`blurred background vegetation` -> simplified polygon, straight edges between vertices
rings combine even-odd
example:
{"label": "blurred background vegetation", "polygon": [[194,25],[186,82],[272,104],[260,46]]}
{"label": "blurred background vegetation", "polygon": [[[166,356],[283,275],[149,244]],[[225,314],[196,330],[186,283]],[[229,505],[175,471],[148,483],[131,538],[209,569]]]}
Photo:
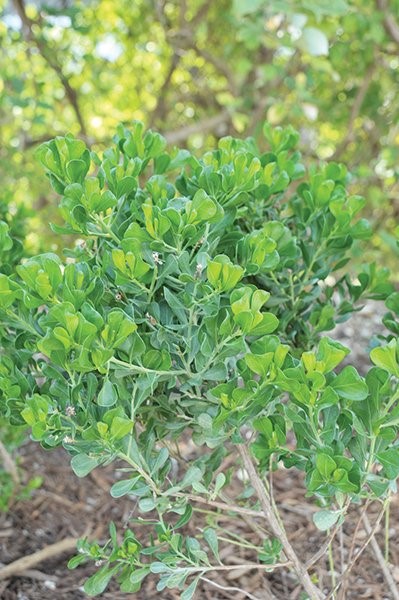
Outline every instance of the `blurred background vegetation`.
{"label": "blurred background vegetation", "polygon": [[264,119],[275,125],[291,124],[300,131],[304,160],[332,159],[346,163],[352,175],[351,189],[367,197],[367,216],[372,217],[375,233],[362,259],[381,255],[392,267],[398,256],[396,241],[398,236],[399,74],[399,0],[34,0],[0,0],[0,137],[0,218],[12,223],[13,233],[23,237],[23,220],[28,216],[25,245],[29,252],[42,248],[58,250],[63,246],[55,234],[49,234],[48,220],[55,220],[54,207],[56,200],[33,154],[40,142],[69,131],[85,140],[97,151],[108,143],[118,122],[128,123],[137,118],[164,133],[169,142],[197,150],[212,146],[216,139],[225,135],[259,136]]}

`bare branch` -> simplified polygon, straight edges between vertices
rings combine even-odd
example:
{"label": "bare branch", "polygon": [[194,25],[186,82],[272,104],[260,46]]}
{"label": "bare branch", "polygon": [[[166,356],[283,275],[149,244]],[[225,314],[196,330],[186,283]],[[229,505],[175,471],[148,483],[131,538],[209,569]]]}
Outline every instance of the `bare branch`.
{"label": "bare branch", "polygon": [[213,1],[214,0],[206,0],[200,7],[197,12],[194,16],[192,20],[190,21],[190,25],[195,26],[199,25],[206,17],[209,10],[212,5]]}
{"label": "bare branch", "polygon": [[196,53],[200,56],[207,62],[211,64],[221,74],[226,78],[231,93],[235,96],[238,94],[236,83],[234,78],[233,73],[228,67],[227,63],[215,56],[210,52],[209,53],[206,49],[200,48],[195,44],[193,44],[193,48]]}
{"label": "bare branch", "polygon": [[[231,592],[239,593],[244,595],[251,600],[261,600],[245,590],[240,588],[232,586],[224,586],[205,577],[201,577],[201,580],[215,587],[224,591]],[[264,600],[271,600],[275,599],[275,596],[266,595],[268,596],[264,596]]]}
{"label": "bare branch", "polygon": [[174,50],[169,68],[164,81],[160,89],[157,94],[158,100],[155,108],[152,113],[150,121],[150,126],[154,125],[158,119],[161,120],[165,117],[166,107],[166,100],[168,89],[172,79],[174,73],[179,63],[181,58],[181,54]]}
{"label": "bare branch", "polygon": [[288,539],[285,531],[282,527],[273,509],[273,505],[257,472],[248,449],[246,445],[240,443],[237,447],[242,459],[244,467],[248,474],[250,482],[256,493],[269,525],[274,534],[282,543],[284,552],[288,559],[292,564],[294,570],[299,580],[309,596],[311,600],[318,600],[325,597],[323,593],[314,585],[308,573]]}

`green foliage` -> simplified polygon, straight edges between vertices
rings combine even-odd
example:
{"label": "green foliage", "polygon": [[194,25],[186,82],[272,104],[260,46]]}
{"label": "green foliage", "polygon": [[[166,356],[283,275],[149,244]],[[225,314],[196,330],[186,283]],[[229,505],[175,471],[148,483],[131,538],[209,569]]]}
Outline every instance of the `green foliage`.
{"label": "green foliage", "polygon": [[[117,4],[111,0],[72,3],[24,2],[15,3],[0,1],[0,41],[5,54],[0,69],[0,105],[2,127],[1,202],[10,214],[28,205],[31,209],[27,247],[40,249],[47,214],[54,220],[53,200],[32,156],[38,143],[69,130],[94,144],[97,150],[108,146],[110,133],[119,122],[140,119],[168,134],[167,139],[198,150],[224,135],[261,135],[260,123],[266,118],[275,125],[293,124],[301,133],[300,147],[308,163],[315,157],[346,161],[352,173],[351,190],[367,196],[368,208],[383,235],[374,235],[367,251],[384,249],[387,260],[398,258],[395,242],[398,168],[398,116],[397,40],[389,25],[399,12],[398,0],[392,0],[386,11],[377,10],[377,4],[360,0],[272,0],[224,0],[212,3],[202,0],[157,2],[120,0]],[[83,176],[85,163],[78,157],[67,169]],[[58,236],[51,236],[53,250],[59,243]],[[130,185],[128,178],[120,186]]]}
{"label": "green foliage", "polygon": [[[78,235],[80,241],[65,253],[65,262],[49,252],[24,260],[11,275],[3,275],[0,299],[1,335],[0,386],[3,412],[11,422],[29,424],[33,438],[47,448],[62,444],[71,455],[71,467],[79,478],[118,458],[125,462],[124,476],[111,487],[113,497],[136,496],[140,523],[147,522],[154,532],[145,540],[129,529],[120,540],[111,524],[109,541],[103,546],[82,540],[79,555],[69,563],[72,568],[87,558],[102,562],[101,568],[86,582],[86,593],[96,596],[115,575],[124,592],[135,593],[148,573],[159,575],[158,589],[179,588],[186,599],[191,597],[199,580],[219,562],[217,523],[207,523],[196,539],[178,531],[193,517],[193,493],[210,502],[223,495],[232,475],[218,471],[225,455],[244,442],[247,430],[253,433],[252,453],[257,460],[259,476],[282,466],[305,471],[307,491],[326,509],[314,521],[324,531],[343,518],[349,503],[368,498],[388,498],[399,472],[396,340],[372,351],[373,366],[364,379],[352,365],[336,371],[349,349],[322,334],[350,315],[361,297],[392,298],[386,272],[368,265],[354,283],[348,274],[331,277],[346,264],[353,241],[369,237],[369,225],[357,217],[364,200],[346,192],[347,170],[336,162],[306,170],[295,147],[298,137],[294,129],[263,128],[269,149],[260,151],[253,140],[221,139],[216,149],[199,158],[187,151],[166,151],[163,138],[136,122],[131,130],[119,125],[113,145],[100,156],[69,135],[41,145],[37,153],[61,199],[60,211],[66,224],[55,230]],[[188,434],[204,450],[199,458],[188,459],[177,471],[172,469],[172,443]],[[269,567],[280,558],[281,540],[268,539],[257,550],[259,561]]]}

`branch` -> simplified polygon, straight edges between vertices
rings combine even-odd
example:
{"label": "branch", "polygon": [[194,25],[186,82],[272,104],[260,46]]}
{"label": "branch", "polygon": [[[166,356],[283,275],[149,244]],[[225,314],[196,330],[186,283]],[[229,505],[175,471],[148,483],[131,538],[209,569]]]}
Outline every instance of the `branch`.
{"label": "branch", "polygon": [[217,71],[224,76],[227,81],[229,89],[233,96],[237,96],[238,92],[235,80],[234,79],[233,73],[229,68],[226,62],[219,58],[215,56],[210,52],[205,49],[200,48],[195,44],[193,44],[193,50],[201,57],[207,62],[211,64]]}
{"label": "branch", "polygon": [[292,564],[294,570],[299,580],[309,596],[310,600],[319,600],[325,596],[322,593],[313,583],[308,573],[288,539],[285,531],[282,526],[273,509],[273,506],[264,486],[257,472],[248,449],[246,445],[240,443],[237,447],[242,459],[244,467],[248,474],[250,482],[257,495],[269,526],[273,533],[282,543],[284,552],[287,558]]}
{"label": "branch", "polygon": [[368,90],[373,78],[376,67],[375,63],[373,63],[366,72],[363,81],[358,90],[353,103],[347,127],[347,131],[343,139],[337,147],[330,160],[336,160],[342,153],[345,150],[349,143],[353,141],[354,137],[355,122],[360,113],[361,108]]}
{"label": "branch", "polygon": [[164,135],[169,144],[177,144],[185,140],[190,136],[199,133],[206,133],[215,129],[218,130],[223,126],[227,126],[231,120],[230,112],[226,109],[220,113],[211,117],[204,118],[204,119],[165,134]]}
{"label": "branch", "polygon": [[399,45],[399,25],[396,21],[394,17],[389,11],[389,3],[385,0],[376,0],[376,5],[378,9],[383,13],[383,24],[386,31],[391,38],[395,43]]}
{"label": "branch", "polygon": [[150,122],[150,126],[152,127],[158,119],[163,120],[165,116],[166,108],[166,98],[169,86],[171,82],[174,73],[176,69],[179,64],[181,58],[181,54],[175,49],[174,49],[170,66],[166,75],[163,83],[161,87],[158,92],[158,98],[157,103],[151,115]]}
{"label": "branch", "polygon": [[65,91],[65,94],[75,113],[82,135],[87,138],[87,131],[79,105],[77,93],[70,83],[68,78],[64,74],[61,66],[57,60],[53,50],[47,46],[43,38],[37,37],[34,31],[34,27],[37,23],[28,17],[25,8],[24,0],[12,0],[18,14],[21,19],[26,39],[34,43],[42,57],[49,66],[56,74]]}
{"label": "branch", "polygon": [[198,25],[205,19],[210,8],[212,6],[213,0],[206,0],[200,7],[197,12],[192,19],[191,18],[190,25],[198,26],[196,25]]}
{"label": "branch", "polygon": [[[157,1],[156,6],[156,10],[159,21],[163,27],[166,40],[170,41],[173,52],[171,62],[163,83],[158,93],[158,98],[156,106],[152,113],[150,120],[150,126],[153,126],[158,119],[163,120],[166,112],[166,100],[167,92],[171,82],[173,75],[181,60],[183,53],[179,46],[175,37],[170,31],[170,24],[167,17],[164,4],[160,5]],[[179,19],[179,32],[184,32],[186,21],[186,15],[187,7],[186,0],[181,0],[180,4]]]}

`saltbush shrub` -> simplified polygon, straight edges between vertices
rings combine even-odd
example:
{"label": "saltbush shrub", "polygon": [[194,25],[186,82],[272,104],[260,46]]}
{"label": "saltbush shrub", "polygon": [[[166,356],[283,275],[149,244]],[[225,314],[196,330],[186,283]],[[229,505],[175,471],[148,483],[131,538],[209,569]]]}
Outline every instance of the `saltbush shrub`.
{"label": "saltbush shrub", "polygon": [[[276,469],[304,471],[308,494],[321,509],[313,518],[319,529],[337,531],[351,503],[375,497],[385,510],[399,473],[398,431],[399,372],[396,337],[370,353],[374,365],[364,379],[353,365],[339,366],[350,350],[323,334],[348,318],[364,298],[385,299],[390,295],[389,309],[399,306],[384,269],[368,266],[355,276],[347,267],[354,240],[368,240],[371,227],[359,216],[364,200],[347,192],[348,174],[344,165],[333,163],[306,169],[296,148],[298,135],[294,130],[264,127],[266,150],[258,148],[253,140],[221,139],[216,149],[198,157],[185,150],[167,150],[164,138],[135,122],[132,129],[119,126],[113,144],[100,156],[69,135],[43,144],[37,153],[56,192],[61,196],[60,211],[65,225],[52,227],[58,234],[77,235],[75,247],[65,250],[63,259],[50,252],[21,261],[12,274],[0,274],[1,351],[0,356],[0,387],[3,412],[13,424],[28,423],[34,438],[46,448],[62,445],[70,453],[72,470],[81,478],[97,467],[114,462],[119,471],[110,493],[116,498],[126,495],[137,500],[129,528],[120,534],[111,522],[109,540],[104,544],[82,540],[71,568],[90,558],[102,566],[86,583],[87,594],[100,594],[114,576],[124,592],[136,592],[149,573],[159,576],[158,589],[179,588],[183,600],[191,599],[199,581],[213,571],[238,567],[221,561],[218,547],[221,528],[225,544],[239,544],[252,551],[255,568],[271,571],[276,563],[290,567],[311,599],[324,596],[289,542],[268,484],[268,474]],[[259,546],[249,544],[233,527],[243,514],[264,537]],[[184,526],[195,517],[197,536],[187,535]],[[226,512],[232,517],[227,528],[219,520]],[[385,317],[398,333],[394,315]],[[244,466],[240,483],[235,474]]]}

